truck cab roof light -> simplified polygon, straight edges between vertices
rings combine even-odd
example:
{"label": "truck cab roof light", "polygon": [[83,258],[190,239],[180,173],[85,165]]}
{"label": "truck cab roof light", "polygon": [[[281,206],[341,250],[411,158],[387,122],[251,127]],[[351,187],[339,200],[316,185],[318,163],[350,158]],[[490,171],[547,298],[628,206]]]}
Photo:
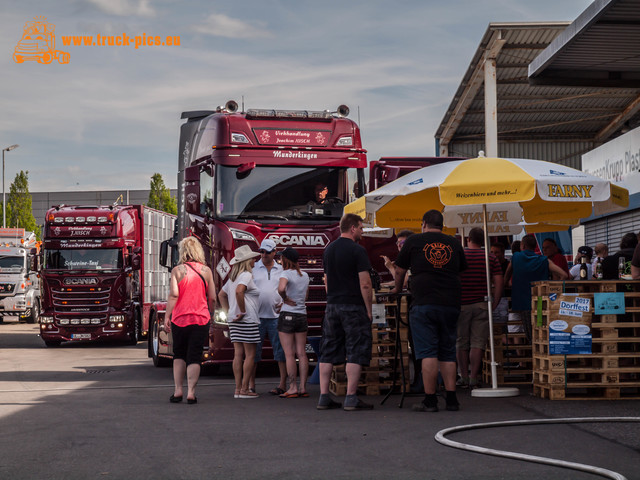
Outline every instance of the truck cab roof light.
{"label": "truck cab roof light", "polygon": [[249,109],[246,114],[246,117],[250,119],[267,118],[294,119],[330,120],[332,117],[331,111],[318,111],[296,110],[281,110],[259,109]]}
{"label": "truck cab roof light", "polygon": [[340,138],[339,138],[337,142],[336,141],[336,146],[352,146],[353,144],[353,138],[350,136],[344,136]]}
{"label": "truck cab roof light", "polygon": [[75,220],[77,223],[84,223],[86,220],[86,218],[84,217],[76,217]]}
{"label": "truck cab roof light", "polygon": [[232,133],[231,136],[231,141],[235,143],[240,143],[247,144],[250,142],[244,134],[236,133]]}
{"label": "truck cab roof light", "polygon": [[98,220],[97,218],[98,223],[106,223],[107,221],[107,217],[105,216],[100,216],[102,217],[98,217]]}
{"label": "truck cab roof light", "polygon": [[73,223],[74,221],[74,217],[65,217],[64,221],[67,223]]}
{"label": "truck cab roof light", "polygon": [[90,223],[95,223],[96,221],[96,217],[94,216],[91,216],[87,217],[87,222]]}
{"label": "truck cab roof light", "polygon": [[54,217],[56,218],[52,221],[57,224],[62,223],[64,222],[64,218],[62,217]]}

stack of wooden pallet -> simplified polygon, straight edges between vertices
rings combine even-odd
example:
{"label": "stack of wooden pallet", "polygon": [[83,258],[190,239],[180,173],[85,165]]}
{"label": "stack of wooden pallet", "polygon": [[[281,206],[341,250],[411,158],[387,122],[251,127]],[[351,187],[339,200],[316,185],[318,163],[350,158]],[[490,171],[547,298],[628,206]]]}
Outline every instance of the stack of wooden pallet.
{"label": "stack of wooden pallet", "polygon": [[[390,298],[383,295],[377,295],[378,304],[384,304],[384,316],[379,323],[372,323],[372,359],[369,367],[364,367],[358,384],[358,393],[368,395],[379,395],[396,386],[400,388],[402,384],[402,372],[400,358],[401,354],[406,389],[409,390],[409,346],[407,305],[406,298],[402,298],[399,311],[402,321],[397,323],[396,316],[398,306],[395,298]],[[345,365],[334,366],[330,382],[330,391],[335,395],[346,395],[347,381]],[[399,339],[400,351],[396,353],[397,338]]]}
{"label": "stack of wooden pallet", "polygon": [[[493,331],[494,358],[497,365],[496,369],[497,381],[498,385],[506,385],[531,384],[532,380],[532,362],[531,345],[527,343],[525,334],[521,331],[512,331],[521,329],[521,320],[494,324]],[[491,353],[488,345],[483,358],[483,383],[492,384],[491,371]]]}
{"label": "stack of wooden pallet", "polygon": [[[584,282],[539,282],[534,286],[533,335],[533,378],[535,395],[553,400],[562,399],[617,399],[640,398],[640,282],[616,281],[588,281]],[[558,319],[557,296],[574,292],[594,306],[594,294],[599,292],[619,292],[624,294],[624,314],[593,315],[590,332],[592,336],[591,353],[558,355],[550,350],[549,323]],[[537,322],[537,305],[539,297],[541,324]]]}

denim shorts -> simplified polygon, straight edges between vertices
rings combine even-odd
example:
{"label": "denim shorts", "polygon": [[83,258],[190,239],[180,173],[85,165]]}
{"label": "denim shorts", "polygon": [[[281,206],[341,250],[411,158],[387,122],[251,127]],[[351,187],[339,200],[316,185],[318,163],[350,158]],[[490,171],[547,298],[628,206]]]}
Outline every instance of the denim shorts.
{"label": "denim shorts", "polygon": [[308,328],[308,323],[306,314],[295,313],[291,312],[281,312],[278,321],[277,327],[279,332],[290,334],[307,332]]}
{"label": "denim shorts", "polygon": [[322,336],[319,359],[321,363],[341,364],[345,362],[368,366],[371,360],[372,340],[372,325],[365,306],[346,304],[327,304],[322,327]]}
{"label": "denim shorts", "polygon": [[284,352],[280,344],[277,326],[278,326],[278,318],[260,318],[260,322],[259,329],[261,342],[257,344],[255,360],[257,362],[261,361],[262,357],[262,344],[267,336],[268,336],[272,347],[274,360],[280,362],[285,362],[285,357]]}
{"label": "denim shorts", "polygon": [[443,362],[456,362],[457,322],[460,312],[457,307],[437,305],[416,305],[411,307],[410,314],[410,324],[414,345],[416,359],[435,358]]}

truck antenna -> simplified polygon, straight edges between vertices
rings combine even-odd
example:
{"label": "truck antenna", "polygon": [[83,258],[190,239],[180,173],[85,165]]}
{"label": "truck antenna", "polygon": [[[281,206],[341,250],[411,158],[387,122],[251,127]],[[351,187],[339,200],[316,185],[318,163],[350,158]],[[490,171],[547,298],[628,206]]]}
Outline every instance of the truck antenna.
{"label": "truck antenna", "polygon": [[357,108],[358,116],[358,122],[357,122],[359,126],[361,125],[360,116],[360,108],[358,104]]}
{"label": "truck antenna", "polygon": [[242,106],[242,110],[240,111],[245,112],[244,95],[242,95],[241,98]]}

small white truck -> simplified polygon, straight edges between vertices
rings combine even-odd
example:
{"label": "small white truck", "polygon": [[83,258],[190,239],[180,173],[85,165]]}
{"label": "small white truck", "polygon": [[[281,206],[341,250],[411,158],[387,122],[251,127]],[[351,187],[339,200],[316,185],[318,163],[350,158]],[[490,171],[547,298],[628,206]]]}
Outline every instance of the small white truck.
{"label": "small white truck", "polygon": [[0,322],[4,320],[4,316],[16,316],[28,323],[38,323],[40,314],[40,295],[39,276],[37,270],[39,244],[34,233],[18,228],[0,228]]}

